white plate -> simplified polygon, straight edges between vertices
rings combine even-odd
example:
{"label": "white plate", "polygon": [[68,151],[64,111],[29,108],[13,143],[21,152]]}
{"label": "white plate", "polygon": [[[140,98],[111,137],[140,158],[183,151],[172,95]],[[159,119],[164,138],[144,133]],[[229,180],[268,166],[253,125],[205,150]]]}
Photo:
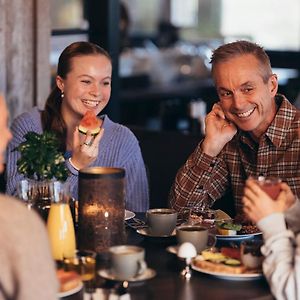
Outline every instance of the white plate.
{"label": "white plate", "polygon": [[221,279],[232,280],[242,281],[249,280],[253,280],[258,279],[263,277],[263,274],[261,273],[251,273],[235,274],[231,274],[216,272],[206,270],[197,266],[192,263],[191,267],[194,270],[202,273],[211,275]]}
{"label": "white plate", "polygon": [[148,268],[147,268],[144,273],[135,277],[127,279],[121,279],[116,276],[113,274],[112,274],[110,269],[103,269],[98,271],[98,274],[102,277],[109,280],[120,281],[136,282],[148,280],[152,278],[156,275],[156,271],[152,269]]}
{"label": "white plate", "polygon": [[249,239],[255,236],[262,235],[262,232],[258,232],[258,233],[245,234],[237,235],[222,235],[216,234],[216,238],[219,240],[233,241],[237,241],[242,240]]}
{"label": "white plate", "polygon": [[176,231],[174,228],[174,231],[169,235],[162,235],[160,236],[154,235],[149,232],[149,228],[145,227],[147,228],[141,228],[136,230],[137,233],[145,236],[152,237],[157,237],[161,238],[174,236],[176,235]]}
{"label": "white plate", "polygon": [[80,291],[83,287],[83,283],[81,281],[79,285],[78,283],[78,286],[70,290],[63,292],[59,292],[58,295],[59,298],[66,297],[70,295],[74,294]]}
{"label": "white plate", "polygon": [[133,218],[134,216],[135,218],[135,213],[131,211],[127,210],[125,210],[125,220],[128,220]]}

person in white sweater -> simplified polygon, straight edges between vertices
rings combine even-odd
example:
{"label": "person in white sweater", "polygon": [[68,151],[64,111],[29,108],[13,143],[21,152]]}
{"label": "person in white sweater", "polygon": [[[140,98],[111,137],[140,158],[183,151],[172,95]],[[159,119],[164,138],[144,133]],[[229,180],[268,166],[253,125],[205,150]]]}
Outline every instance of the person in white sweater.
{"label": "person in white sweater", "polygon": [[[0,300],[52,300],[57,299],[58,284],[55,272],[55,265],[51,256],[47,233],[43,223],[36,213],[30,211],[19,201],[4,194],[0,194],[0,266],[1,270],[0,275]],[[6,148],[7,144],[12,137],[11,133],[7,125],[8,119],[8,113],[5,102],[0,94],[0,130],[1,134],[0,143],[0,174],[4,169],[4,161]]]}
{"label": "person in white sweater", "polygon": [[261,250],[264,256],[263,269],[264,274],[270,285],[271,290],[276,299],[300,299],[300,218],[300,204],[286,183],[281,183],[281,192],[276,200],[271,199],[259,186],[253,179],[247,179],[245,187],[243,201],[244,207],[244,211],[251,220],[256,223],[258,227],[263,233],[264,243]]}

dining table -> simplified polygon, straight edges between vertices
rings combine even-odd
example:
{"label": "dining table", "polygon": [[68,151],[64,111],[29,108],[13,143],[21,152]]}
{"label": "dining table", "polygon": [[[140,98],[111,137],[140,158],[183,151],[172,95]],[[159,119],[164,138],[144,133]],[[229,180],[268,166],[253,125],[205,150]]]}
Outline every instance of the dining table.
{"label": "dining table", "polygon": [[[70,296],[60,298],[64,300],[79,300],[126,299],[137,300],[168,299],[181,300],[208,299],[212,300],[217,299],[244,300],[248,299],[265,300],[274,299],[272,295],[266,279],[262,276],[252,279],[238,278],[224,278],[192,270],[192,277],[188,280],[181,275],[181,272],[185,266],[185,261],[178,258],[176,254],[166,250],[177,244],[176,236],[160,237],[153,237],[138,233],[136,224],[145,222],[145,213],[135,213],[135,217],[130,221],[125,221],[126,233],[126,244],[139,246],[145,248],[145,258],[148,268],[155,271],[155,276],[141,281],[125,282],[120,282],[104,278],[98,275],[96,281],[97,291],[92,298],[82,291]],[[108,267],[108,263],[107,256],[99,254],[97,260],[97,268],[103,270],[103,266]],[[111,293],[115,294],[116,298],[108,298]],[[101,291],[101,297],[99,290]]]}

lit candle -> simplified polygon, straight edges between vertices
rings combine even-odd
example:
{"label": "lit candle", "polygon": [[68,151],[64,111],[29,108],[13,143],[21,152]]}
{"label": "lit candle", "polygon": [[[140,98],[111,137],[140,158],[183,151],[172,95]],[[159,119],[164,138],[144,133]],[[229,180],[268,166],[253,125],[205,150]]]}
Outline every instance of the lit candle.
{"label": "lit candle", "polygon": [[124,217],[125,208],[124,191],[124,182],[125,170],[117,168],[103,168],[97,167],[79,170],[79,206],[78,215],[79,249],[93,250],[97,252],[106,252],[110,246],[116,245],[124,243],[125,236]]}

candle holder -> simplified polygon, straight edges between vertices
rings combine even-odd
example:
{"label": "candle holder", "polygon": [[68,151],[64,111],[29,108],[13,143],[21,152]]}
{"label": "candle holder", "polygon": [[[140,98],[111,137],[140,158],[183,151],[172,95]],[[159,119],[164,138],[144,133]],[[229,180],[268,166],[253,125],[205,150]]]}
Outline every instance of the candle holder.
{"label": "candle holder", "polygon": [[82,168],[79,172],[79,194],[78,217],[78,235],[79,249],[93,250],[99,253],[107,252],[109,247],[125,243],[125,228],[124,223],[125,213],[124,184],[125,170],[121,168],[99,167]]}

